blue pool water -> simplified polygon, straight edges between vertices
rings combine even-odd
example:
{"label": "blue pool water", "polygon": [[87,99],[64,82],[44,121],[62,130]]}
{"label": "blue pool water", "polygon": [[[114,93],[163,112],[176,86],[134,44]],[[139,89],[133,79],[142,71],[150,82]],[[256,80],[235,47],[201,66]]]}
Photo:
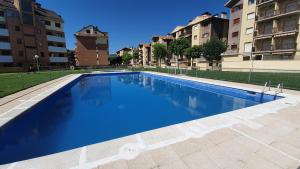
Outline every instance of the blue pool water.
{"label": "blue pool water", "polygon": [[4,126],[0,130],[0,164],[4,164],[51,154],[130,135],[175,124],[210,116],[255,105],[274,100],[274,96],[260,94],[236,89],[223,87],[190,81],[179,80],[174,78],[160,76],[143,73],[126,73],[128,74],[100,75],[85,75],[77,79]]}

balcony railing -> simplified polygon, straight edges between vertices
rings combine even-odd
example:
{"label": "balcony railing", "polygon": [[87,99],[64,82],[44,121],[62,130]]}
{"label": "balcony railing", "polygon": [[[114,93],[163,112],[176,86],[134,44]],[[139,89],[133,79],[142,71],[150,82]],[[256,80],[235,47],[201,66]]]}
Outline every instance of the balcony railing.
{"label": "balcony railing", "polygon": [[295,6],[291,5],[293,6],[283,8],[276,10],[267,10],[259,14],[261,15],[257,16],[257,21],[260,21],[261,20],[270,18],[278,16],[285,14],[287,14],[298,11],[300,12],[300,6],[298,5],[293,5]]}
{"label": "balcony railing", "polygon": [[50,52],[54,52],[63,53],[67,53],[67,51],[66,47],[60,47],[52,46],[48,46],[49,53]]}
{"label": "balcony railing", "polygon": [[11,50],[11,46],[10,42],[0,42],[0,49],[7,50]]}
{"label": "balcony railing", "polygon": [[296,50],[297,44],[298,43],[290,42],[292,43],[287,43],[275,45],[258,46],[255,48],[255,52],[253,53],[264,52],[271,52],[291,50],[294,51],[292,50]]}
{"label": "balcony railing", "polygon": [[0,55],[0,63],[12,63],[13,61],[13,57],[12,56],[8,56]]}
{"label": "balcony railing", "polygon": [[274,2],[274,0],[258,0],[257,3],[257,5],[266,4],[267,3]]}
{"label": "balcony railing", "polygon": [[275,50],[295,50],[297,45],[297,43],[292,42],[290,43],[286,43],[278,45],[275,45],[274,51]]}
{"label": "balcony railing", "polygon": [[299,25],[287,25],[289,26],[285,26],[275,27],[271,29],[260,29],[256,30],[254,35],[255,37],[264,36],[276,34],[282,33],[295,32],[299,31]]}
{"label": "balcony railing", "polygon": [[9,36],[9,34],[8,29],[4,28],[0,28],[0,36]]}
{"label": "balcony railing", "polygon": [[51,35],[47,35],[47,40],[53,42],[60,42],[64,43],[65,42],[65,38],[63,37],[55,36]]}
{"label": "balcony railing", "polygon": [[52,63],[67,63],[68,61],[68,57],[49,57],[49,61]]}

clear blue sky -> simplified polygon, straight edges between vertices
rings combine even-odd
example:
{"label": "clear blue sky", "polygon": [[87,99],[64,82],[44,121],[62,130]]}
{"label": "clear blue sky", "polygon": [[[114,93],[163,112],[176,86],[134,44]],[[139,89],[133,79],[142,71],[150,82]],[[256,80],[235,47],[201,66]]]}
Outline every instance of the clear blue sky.
{"label": "clear blue sky", "polygon": [[109,32],[110,39],[110,53],[113,54],[119,49],[123,47],[137,46],[140,43],[145,43],[150,42],[153,35],[164,35],[169,33],[178,25],[185,25],[190,20],[206,11],[216,14],[224,11],[229,12],[224,6],[224,4],[227,0],[84,0],[36,0],[46,8],[52,9],[61,15],[65,21],[65,27],[67,46],[70,50],[75,48],[75,42],[74,33],[83,27],[92,24],[98,26],[103,31]]}

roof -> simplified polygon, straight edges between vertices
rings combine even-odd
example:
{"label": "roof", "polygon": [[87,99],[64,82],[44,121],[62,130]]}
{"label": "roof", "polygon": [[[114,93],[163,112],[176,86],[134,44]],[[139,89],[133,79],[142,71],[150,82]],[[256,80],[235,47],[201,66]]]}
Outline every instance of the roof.
{"label": "roof", "polygon": [[139,46],[148,47],[150,47],[150,44],[139,44]]}
{"label": "roof", "polygon": [[225,4],[224,6],[230,8],[231,8],[241,0],[228,0]]}
{"label": "roof", "polygon": [[12,0],[0,0],[0,3],[1,7],[9,8],[12,9],[16,9],[16,7],[14,5],[14,1]]}
{"label": "roof", "polygon": [[186,27],[184,26],[178,26],[170,33],[175,33],[179,31],[184,28]]}
{"label": "roof", "polygon": [[59,20],[61,22],[63,22],[63,20],[61,16],[55,12],[51,10],[43,8],[39,3],[35,3],[35,11],[38,16],[47,17],[52,19]]}
{"label": "roof", "polygon": [[[82,28],[82,29],[75,33],[75,36],[82,36],[97,37],[103,37],[108,36],[108,33],[106,32],[102,32],[97,26],[91,25],[89,25]],[[90,29],[94,30],[90,33],[87,33],[86,29],[87,30],[92,30]]]}
{"label": "roof", "polygon": [[159,38],[165,40],[173,40],[175,38],[172,36],[153,36],[153,38]]}
{"label": "roof", "polygon": [[117,51],[117,53],[121,51],[130,51],[134,49],[126,47],[124,48],[123,48]]}

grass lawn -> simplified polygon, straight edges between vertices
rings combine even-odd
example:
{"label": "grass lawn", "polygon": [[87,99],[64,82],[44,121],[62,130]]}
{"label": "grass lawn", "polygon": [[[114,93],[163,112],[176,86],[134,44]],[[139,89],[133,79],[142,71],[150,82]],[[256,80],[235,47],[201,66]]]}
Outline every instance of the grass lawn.
{"label": "grass lawn", "polygon": [[[210,71],[203,71],[189,70],[187,73],[188,76],[211,79],[227,81],[252,84],[261,85],[263,86],[267,81],[271,81],[273,87],[277,87],[278,84],[283,82],[284,84],[284,88],[289,89],[296,90],[300,90],[300,73],[278,73],[258,72],[254,72],[252,73],[250,82],[248,82],[249,77],[249,73],[247,72],[232,72]],[[174,75],[174,70],[171,70],[159,68],[148,68],[142,70],[149,71],[168,73],[173,73]]]}
{"label": "grass lawn", "polygon": [[[51,71],[36,73],[10,73],[0,74],[0,98],[27,88],[52,80],[71,74],[82,73],[89,73],[96,70],[73,70],[75,71],[68,70],[63,71]],[[282,82],[284,83],[284,88],[296,90],[300,90],[300,73],[260,73],[256,72],[252,73],[252,77],[250,83],[251,84],[264,85],[266,81],[271,81],[274,87],[278,84]],[[236,82],[243,83],[248,83],[249,73],[245,72],[230,72],[208,71],[203,71],[189,70],[187,73],[188,76],[203,78],[220,80]],[[134,71],[150,71],[168,73],[174,73],[174,70],[170,71],[168,69],[158,68],[149,68],[145,69],[134,69]]]}

